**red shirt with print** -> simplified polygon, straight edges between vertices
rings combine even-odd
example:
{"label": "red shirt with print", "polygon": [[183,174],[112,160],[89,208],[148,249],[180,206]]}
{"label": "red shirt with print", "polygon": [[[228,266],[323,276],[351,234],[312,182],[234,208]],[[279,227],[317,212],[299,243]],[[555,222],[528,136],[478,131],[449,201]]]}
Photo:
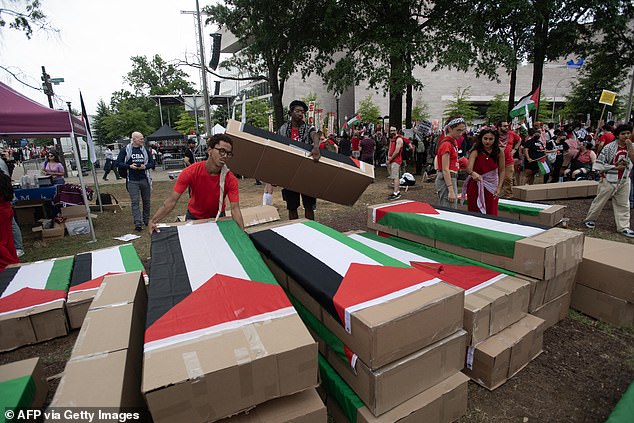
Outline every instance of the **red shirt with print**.
{"label": "red shirt with print", "polygon": [[442,156],[445,154],[449,154],[449,170],[451,171],[458,172],[459,168],[458,157],[458,152],[457,141],[453,138],[444,134],[438,141],[437,158],[437,162],[439,171],[442,171]]}

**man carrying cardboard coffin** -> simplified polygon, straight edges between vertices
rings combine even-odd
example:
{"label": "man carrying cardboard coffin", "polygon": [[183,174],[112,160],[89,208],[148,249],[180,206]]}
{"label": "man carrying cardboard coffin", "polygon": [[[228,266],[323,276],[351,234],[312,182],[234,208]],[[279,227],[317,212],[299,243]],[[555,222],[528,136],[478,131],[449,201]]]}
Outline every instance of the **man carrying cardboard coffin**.
{"label": "man carrying cardboard coffin", "polygon": [[174,186],[174,190],[165,201],[149,222],[148,231],[150,235],[155,231],[160,232],[157,226],[161,219],[171,212],[185,190],[190,188],[190,196],[185,220],[193,220],[215,218],[224,216],[224,199],[228,196],[231,208],[231,216],[243,230],[244,228],[243,218],[239,206],[238,179],[227,167],[225,162],[233,157],[233,141],[227,135],[217,134],[207,139],[207,146],[208,160],[197,162],[184,169],[180,174]]}
{"label": "man carrying cardboard coffin", "polygon": [[[319,161],[320,157],[319,144],[320,143],[319,136],[314,126],[308,125],[304,120],[304,115],[308,110],[308,106],[303,101],[295,100],[290,103],[288,113],[290,120],[283,124],[277,133],[297,141],[312,145],[312,150],[310,155],[315,163]],[[285,188],[282,191],[283,198],[286,202],[290,220],[298,219],[298,210],[300,203],[300,194],[305,212],[305,217],[313,221],[315,217],[314,212],[316,205],[316,198],[295,192]]]}

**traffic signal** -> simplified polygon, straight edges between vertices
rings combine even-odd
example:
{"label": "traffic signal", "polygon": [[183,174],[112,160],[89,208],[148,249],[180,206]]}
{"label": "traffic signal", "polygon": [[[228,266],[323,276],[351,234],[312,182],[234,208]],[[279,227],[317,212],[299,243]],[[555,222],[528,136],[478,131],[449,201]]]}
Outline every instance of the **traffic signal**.
{"label": "traffic signal", "polygon": [[222,35],[219,33],[209,34],[212,38],[211,61],[210,59],[209,66],[210,68],[215,71],[219,63],[221,43],[221,39]]}
{"label": "traffic signal", "polygon": [[42,87],[44,91],[44,94],[48,96],[53,96],[54,94],[52,84],[50,80],[50,75],[44,72],[41,78],[43,82]]}

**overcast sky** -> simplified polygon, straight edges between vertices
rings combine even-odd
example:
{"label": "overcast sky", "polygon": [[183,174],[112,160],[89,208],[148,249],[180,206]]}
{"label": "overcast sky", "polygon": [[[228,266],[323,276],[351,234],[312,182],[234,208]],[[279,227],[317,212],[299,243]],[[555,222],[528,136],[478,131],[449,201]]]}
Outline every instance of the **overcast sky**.
{"label": "overcast sky", "polygon": [[[190,14],[181,14],[181,10],[195,11],[195,0],[170,1],[166,0],[83,0],[42,0],[42,8],[53,26],[59,30],[59,35],[36,30],[30,40],[21,32],[4,28],[0,30],[0,64],[8,68],[23,81],[32,86],[41,88],[41,66],[45,66],[47,72],[52,78],[63,77],[65,82],[53,87],[55,93],[54,108],[67,108],[65,101],[71,101],[74,109],[80,110],[79,93],[81,89],[89,114],[95,114],[97,102],[102,99],[108,104],[112,93],[122,88],[128,88],[123,81],[124,75],[131,70],[130,57],[159,55],[166,61],[189,58],[189,62],[197,60],[195,17]],[[25,86],[4,70],[0,68],[0,80],[34,100],[48,106],[48,100],[42,91]],[[214,28],[208,26],[203,28],[206,62],[209,60],[210,33],[214,32]],[[200,86],[200,77],[197,69],[182,67],[196,87]],[[201,8],[211,2],[202,0],[199,4]]]}

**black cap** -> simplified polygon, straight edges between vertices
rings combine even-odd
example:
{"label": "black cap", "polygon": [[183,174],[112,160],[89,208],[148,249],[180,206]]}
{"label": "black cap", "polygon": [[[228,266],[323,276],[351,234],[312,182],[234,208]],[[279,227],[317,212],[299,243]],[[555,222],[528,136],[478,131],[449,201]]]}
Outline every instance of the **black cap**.
{"label": "black cap", "polygon": [[188,139],[187,143],[190,144],[190,143],[195,144],[196,144],[196,140],[194,139]]}
{"label": "black cap", "polygon": [[306,103],[300,100],[295,100],[291,102],[289,106],[289,111],[292,111],[296,106],[300,106],[304,109],[304,113],[308,111],[308,107]]}

